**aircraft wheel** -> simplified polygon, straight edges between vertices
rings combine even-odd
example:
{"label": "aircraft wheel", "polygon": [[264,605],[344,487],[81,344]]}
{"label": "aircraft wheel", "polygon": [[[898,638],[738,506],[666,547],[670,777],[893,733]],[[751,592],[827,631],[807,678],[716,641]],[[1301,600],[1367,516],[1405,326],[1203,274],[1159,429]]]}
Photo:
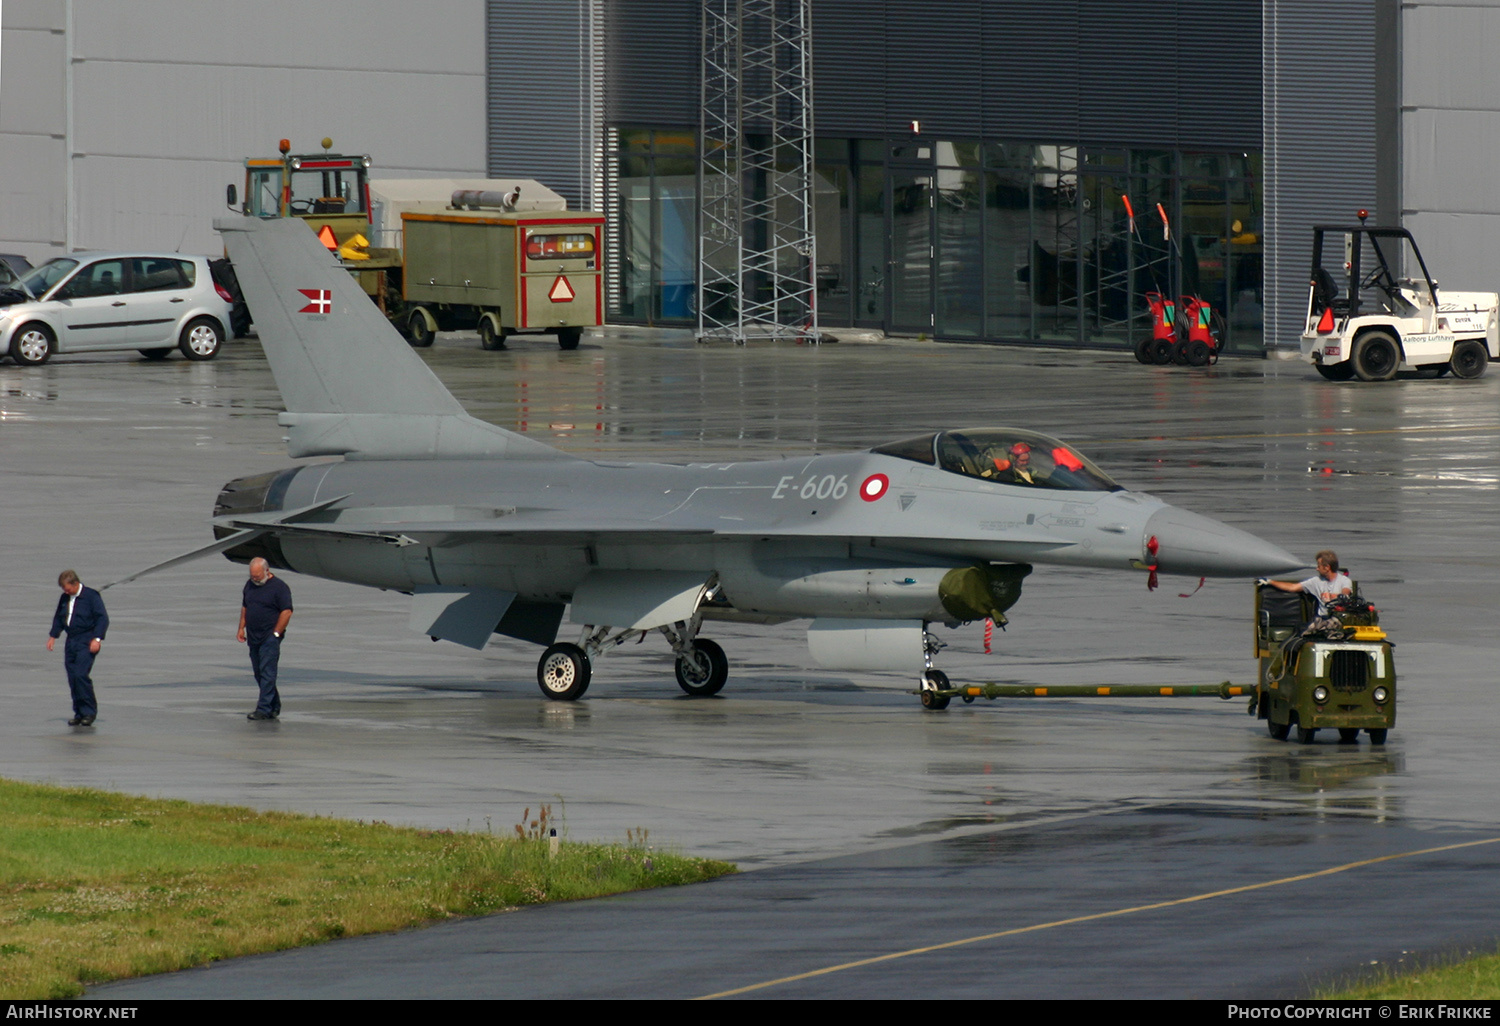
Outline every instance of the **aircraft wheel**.
{"label": "aircraft wheel", "polygon": [[685,693],[696,697],[705,697],[718,693],[727,681],[728,671],[728,660],[723,650],[715,641],[700,638],[694,641],[690,655],[677,658],[675,666],[676,681]]}
{"label": "aircraft wheel", "polygon": [[50,358],[55,347],[55,337],[50,328],[43,324],[35,322],[21,326],[12,337],[9,354],[18,365],[35,366],[43,364]]}
{"label": "aircraft wheel", "polygon": [[941,696],[935,693],[939,690],[946,690],[950,688],[949,678],[942,671],[933,669],[925,672],[920,693],[920,700],[923,707],[929,710],[936,711],[946,709],[950,701],[950,696]]}
{"label": "aircraft wheel", "polygon": [[435,332],[428,324],[426,312],[418,306],[409,313],[407,320],[407,337],[409,342],[413,347],[422,348],[430,347],[435,340]]}
{"label": "aircraft wheel", "polygon": [[1349,381],[1354,375],[1354,368],[1351,362],[1346,361],[1329,365],[1318,364],[1314,367],[1324,379],[1331,381]]}
{"label": "aircraft wheel", "polygon": [[1299,724],[1297,728],[1297,741],[1302,744],[1308,744],[1313,743],[1318,732],[1318,728],[1305,728]]}
{"label": "aircraft wheel", "polygon": [[1367,730],[1372,745],[1385,745],[1387,738],[1388,728],[1371,728]]}
{"label": "aircraft wheel", "polygon": [[1455,377],[1469,379],[1483,376],[1489,361],[1488,352],[1483,343],[1472,340],[1467,340],[1457,344],[1454,348],[1449,366]]}
{"label": "aircraft wheel", "polygon": [[179,349],[188,360],[203,361],[213,359],[218,353],[223,341],[222,329],[216,321],[208,317],[201,317],[195,319],[186,325],[179,338]]}
{"label": "aircraft wheel", "polygon": [[547,648],[539,660],[537,672],[538,684],[543,694],[550,699],[560,701],[572,701],[581,697],[588,688],[591,677],[591,668],[587,655],[581,647],[570,643],[558,643]]}
{"label": "aircraft wheel", "polygon": [[502,350],[506,348],[505,341],[506,333],[492,314],[485,314],[480,317],[477,329],[482,349],[489,351]]}
{"label": "aircraft wheel", "polygon": [[1338,730],[1341,743],[1353,743],[1357,741],[1359,730],[1358,728],[1339,728]]}
{"label": "aircraft wheel", "polygon": [[1155,338],[1146,338],[1140,342],[1135,346],[1134,353],[1135,357],[1139,363],[1149,365],[1153,363],[1153,354],[1155,342]]}
{"label": "aircraft wheel", "polygon": [[1361,336],[1355,343],[1351,358],[1354,372],[1361,380],[1372,382],[1393,380],[1401,363],[1400,350],[1397,341],[1390,333],[1383,331],[1370,331]]}
{"label": "aircraft wheel", "polygon": [[1175,342],[1168,339],[1153,340],[1152,361],[1154,365],[1166,365],[1171,364]]}
{"label": "aircraft wheel", "polygon": [[1187,343],[1185,350],[1185,357],[1187,364],[1191,366],[1200,367],[1208,365],[1211,354],[1208,344],[1201,340],[1194,340]]}
{"label": "aircraft wheel", "polygon": [[582,329],[577,327],[558,329],[557,334],[559,345],[562,350],[576,350],[580,343],[582,335]]}
{"label": "aircraft wheel", "polygon": [[142,349],[138,350],[142,356],[149,360],[158,361],[166,359],[172,351],[171,347],[161,347],[159,348]]}
{"label": "aircraft wheel", "polygon": [[1273,739],[1280,741],[1284,741],[1288,739],[1290,732],[1290,724],[1278,724],[1273,720],[1267,719],[1267,728],[1270,735]]}

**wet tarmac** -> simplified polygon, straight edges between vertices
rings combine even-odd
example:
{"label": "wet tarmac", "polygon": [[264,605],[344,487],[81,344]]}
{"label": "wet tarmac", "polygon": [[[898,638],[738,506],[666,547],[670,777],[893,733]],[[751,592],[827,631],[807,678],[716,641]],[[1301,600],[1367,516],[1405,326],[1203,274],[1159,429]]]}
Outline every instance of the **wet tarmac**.
{"label": "wet tarmac", "polygon": [[[985,700],[923,713],[902,676],[811,670],[802,625],[715,628],[732,662],[730,685],[712,701],[681,696],[662,643],[608,653],[582,703],[547,703],[535,689],[535,648],[499,642],[478,653],[409,633],[404,597],[287,574],[298,607],[282,660],[284,715],[280,724],[246,723],[255,693],[243,647],[232,640],[244,568],[216,557],[105,593],[114,625],[95,671],[102,711],[92,730],[72,730],[60,658],[42,648],[62,567],[97,586],[204,542],[212,501],[225,480],[288,465],[275,419],[280,400],[255,342],[235,343],[211,364],[109,357],[59,359],[39,369],[0,365],[0,498],[8,587],[0,598],[6,684],[0,691],[0,776],[447,828],[510,830],[524,807],[550,801],[575,839],[617,839],[645,827],[654,843],[769,870],[703,888],[598,905],[613,910],[715,899],[840,865],[853,903],[897,900],[958,915],[977,892],[987,901],[933,933],[893,922],[877,944],[788,954],[769,939],[740,971],[715,975],[705,993],[924,943],[982,934],[1023,890],[1057,895],[1038,915],[1055,919],[1285,875],[1276,860],[1248,857],[1306,830],[1313,869],[1500,832],[1490,753],[1496,733],[1496,500],[1500,485],[1500,373],[1480,379],[1329,385],[1300,364],[1227,359],[1209,371],[1141,367],[1127,356],[902,341],[702,348],[681,337],[621,329],[567,354],[540,337],[488,354],[471,339],[445,336],[423,356],[474,414],[589,457],[655,459],[737,459],[863,447],[935,427],[1012,423],[1066,437],[1123,483],[1308,554],[1332,546],[1378,605],[1397,645],[1401,714],[1387,746],[1276,743],[1236,700]],[[949,633],[938,664],[955,678],[1037,683],[1199,683],[1253,679],[1247,583],[1169,578],[1152,594],[1137,575],[1038,568],[987,656],[977,626]],[[1500,934],[1500,916],[1475,907],[1445,927],[1466,872],[1494,874],[1494,848],[1479,846],[1452,872],[1418,872],[1416,858],[1383,867],[1381,908],[1332,898],[1340,944],[1314,944],[1327,919],[1280,923],[1275,903],[1244,902],[1323,955],[1296,979],[1342,972],[1407,951],[1438,953]],[[948,887],[934,887],[945,850],[1004,834],[1054,854],[1019,865],[997,855]],[[1232,935],[1206,915],[1160,956],[1180,975]],[[1077,880],[1097,865],[1204,866],[1163,890],[1161,873],[1112,872],[1108,894],[1083,894]],[[1132,944],[1122,916],[1084,926],[1091,944]],[[950,994],[948,973],[912,972],[904,993]],[[1099,995],[1136,986],[1129,959],[1099,977]],[[586,914],[573,907],[499,918],[536,926]],[[561,958],[548,994],[587,994]],[[1192,809],[1193,831],[1145,828],[1175,809]],[[794,938],[827,910],[794,901],[803,914],[780,928]],[[1028,993],[1071,993],[1064,977],[1043,974]],[[625,973],[608,993],[687,993],[681,989],[636,990]],[[1059,816],[1074,824],[1068,843],[1052,842]],[[1423,924],[1409,939],[1385,926]],[[1216,844],[1241,854],[1215,864]]]}

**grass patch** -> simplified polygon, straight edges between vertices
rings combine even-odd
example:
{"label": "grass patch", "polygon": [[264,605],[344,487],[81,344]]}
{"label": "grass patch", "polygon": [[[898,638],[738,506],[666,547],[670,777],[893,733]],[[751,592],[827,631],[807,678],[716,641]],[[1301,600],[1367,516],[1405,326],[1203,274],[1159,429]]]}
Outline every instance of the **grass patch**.
{"label": "grass patch", "polygon": [[1373,978],[1359,984],[1319,994],[1322,998],[1344,1000],[1493,1000],[1500,998],[1500,954],[1489,954],[1409,972],[1396,972],[1383,967]]}
{"label": "grass patch", "polygon": [[420,926],[448,918],[489,913],[522,905],[586,898],[660,886],[698,882],[736,871],[726,863],[654,851],[644,846],[564,843],[552,858],[543,815],[516,825],[516,836],[420,830],[365,823],[0,780],[0,998],[59,998],[80,995],[87,984],[190,967],[233,956],[284,949],[341,937]]}

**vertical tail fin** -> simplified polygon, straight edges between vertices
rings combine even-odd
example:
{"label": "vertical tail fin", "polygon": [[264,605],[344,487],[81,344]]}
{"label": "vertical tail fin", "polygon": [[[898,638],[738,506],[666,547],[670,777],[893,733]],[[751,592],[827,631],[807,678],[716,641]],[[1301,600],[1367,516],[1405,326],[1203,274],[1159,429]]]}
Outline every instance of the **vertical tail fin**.
{"label": "vertical tail fin", "polygon": [[345,269],[299,218],[263,220],[245,217],[216,220],[287,411],[278,421],[290,429],[288,450],[292,456],[345,455],[354,458],[566,458],[565,454],[536,441],[472,418],[403,339]]}

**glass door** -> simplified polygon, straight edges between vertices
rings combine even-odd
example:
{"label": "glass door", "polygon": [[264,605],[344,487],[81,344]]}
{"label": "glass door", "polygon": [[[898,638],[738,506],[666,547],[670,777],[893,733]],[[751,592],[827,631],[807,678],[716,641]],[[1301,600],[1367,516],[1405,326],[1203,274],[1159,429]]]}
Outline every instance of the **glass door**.
{"label": "glass door", "polygon": [[[900,333],[933,333],[933,270],[935,245],[933,235],[934,201],[932,149],[929,144],[903,146],[894,152],[888,176],[890,247],[888,262],[889,330]],[[906,158],[897,163],[897,156]]]}

